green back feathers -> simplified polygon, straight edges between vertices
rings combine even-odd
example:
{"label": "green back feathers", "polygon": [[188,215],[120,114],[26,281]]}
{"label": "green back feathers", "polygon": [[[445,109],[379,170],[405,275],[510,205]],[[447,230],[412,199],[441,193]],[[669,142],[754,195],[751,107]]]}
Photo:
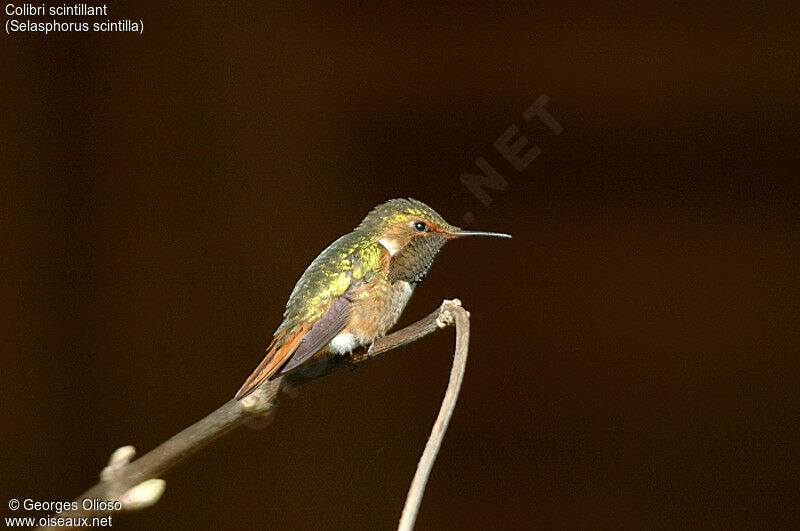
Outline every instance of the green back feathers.
{"label": "green back feathers", "polygon": [[283,322],[275,334],[285,329],[293,330],[300,322],[313,322],[320,318],[334,299],[343,295],[348,289],[353,281],[361,280],[370,271],[377,269],[380,261],[380,250],[377,243],[372,243],[360,237],[354,231],[339,238],[318,255],[307,268],[295,286],[287,303]]}

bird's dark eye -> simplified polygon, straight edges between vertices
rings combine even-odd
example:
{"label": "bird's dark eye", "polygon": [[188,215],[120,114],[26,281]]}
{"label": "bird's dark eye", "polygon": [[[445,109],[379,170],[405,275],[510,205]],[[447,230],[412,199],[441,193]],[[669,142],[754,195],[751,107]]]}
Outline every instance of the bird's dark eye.
{"label": "bird's dark eye", "polygon": [[424,222],[420,221],[416,221],[413,225],[414,229],[419,232],[425,232],[427,228],[427,226]]}

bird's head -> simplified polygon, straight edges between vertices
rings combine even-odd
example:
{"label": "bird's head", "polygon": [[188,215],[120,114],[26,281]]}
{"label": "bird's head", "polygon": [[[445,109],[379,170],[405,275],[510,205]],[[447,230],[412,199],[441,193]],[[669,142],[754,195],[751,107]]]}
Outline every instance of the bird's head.
{"label": "bird's head", "polygon": [[448,223],[433,209],[419,200],[410,199],[392,199],[374,208],[364,219],[358,228],[369,232],[388,252],[391,257],[390,277],[394,280],[404,280],[417,283],[422,281],[437,254],[448,240],[469,236],[485,236],[511,238],[508,234],[487,232],[465,231]]}

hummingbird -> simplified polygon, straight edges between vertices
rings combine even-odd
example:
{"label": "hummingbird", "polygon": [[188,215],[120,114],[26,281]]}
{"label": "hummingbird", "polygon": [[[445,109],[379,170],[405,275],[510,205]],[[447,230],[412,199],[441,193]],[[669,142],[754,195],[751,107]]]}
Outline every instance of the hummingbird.
{"label": "hummingbird", "polygon": [[354,230],[333,242],[313,260],[296,284],[288,300],[281,324],[275,332],[263,359],[236,394],[237,399],[243,399],[265,382],[316,361],[336,356],[344,356],[359,348],[369,347],[395,325],[415,289],[425,278],[438,253],[448,240],[471,236],[512,237],[502,233],[466,231],[448,223],[430,207],[418,200],[398,198],[387,201],[371,210]]}

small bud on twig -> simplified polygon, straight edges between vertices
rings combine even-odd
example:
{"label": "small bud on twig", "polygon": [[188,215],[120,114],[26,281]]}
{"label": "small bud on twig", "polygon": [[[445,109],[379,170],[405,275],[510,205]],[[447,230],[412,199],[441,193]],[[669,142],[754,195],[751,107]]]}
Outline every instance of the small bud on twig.
{"label": "small bud on twig", "polygon": [[166,482],[162,479],[149,479],[130,489],[122,495],[119,499],[122,504],[123,509],[130,511],[139,510],[154,505],[160,498],[165,490]]}

